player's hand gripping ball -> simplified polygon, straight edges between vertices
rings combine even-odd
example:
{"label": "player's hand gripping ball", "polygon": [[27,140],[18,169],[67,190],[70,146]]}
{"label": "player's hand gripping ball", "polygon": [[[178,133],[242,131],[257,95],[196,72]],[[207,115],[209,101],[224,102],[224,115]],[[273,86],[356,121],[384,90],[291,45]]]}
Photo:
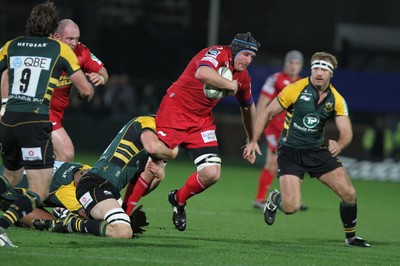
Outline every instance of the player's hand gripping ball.
{"label": "player's hand gripping ball", "polygon": [[[229,90],[228,90],[221,88],[217,88],[213,86],[205,84],[203,89],[206,97],[213,100],[221,98],[229,94]],[[223,77],[231,81],[233,76],[231,70],[227,67],[221,67],[218,69],[218,73]]]}

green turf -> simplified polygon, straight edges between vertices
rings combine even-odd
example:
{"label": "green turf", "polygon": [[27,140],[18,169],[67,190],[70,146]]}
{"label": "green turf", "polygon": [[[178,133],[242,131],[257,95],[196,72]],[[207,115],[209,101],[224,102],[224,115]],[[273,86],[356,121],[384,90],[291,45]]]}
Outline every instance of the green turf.
{"label": "green turf", "polygon": [[[121,240],[109,239],[79,234],[60,234],[36,231],[20,228],[9,228],[8,234],[18,249],[4,248],[0,249],[0,265],[151,265],[400,265],[400,224],[399,197],[400,184],[365,181],[354,181],[358,194],[358,234],[372,243],[372,249],[345,247],[343,231],[339,217],[337,197],[316,180],[306,178],[303,187],[303,200],[311,209],[288,217],[278,212],[275,225],[271,226],[266,225],[263,220],[262,212],[253,208],[251,204],[254,197],[260,167],[245,167],[240,165],[224,164],[221,181],[205,192],[189,200],[187,209],[188,219],[186,232],[178,232],[171,223],[171,208],[167,201],[167,193],[172,189],[180,187],[186,178],[194,169],[193,164],[179,160],[170,162],[167,167],[167,177],[157,190],[142,200],[150,225],[140,239]],[[92,163],[97,158],[81,156],[78,160]]]}

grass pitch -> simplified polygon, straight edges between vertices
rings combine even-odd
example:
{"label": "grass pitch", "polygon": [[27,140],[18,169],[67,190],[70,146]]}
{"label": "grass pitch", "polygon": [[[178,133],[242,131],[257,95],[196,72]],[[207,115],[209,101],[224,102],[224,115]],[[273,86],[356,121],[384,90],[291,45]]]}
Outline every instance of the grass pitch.
{"label": "grass pitch", "polygon": [[[303,184],[303,202],[309,206],[309,210],[288,216],[278,212],[274,226],[267,226],[263,220],[262,211],[254,209],[251,204],[255,195],[260,167],[236,165],[224,163],[221,180],[205,192],[192,198],[188,202],[187,212],[188,218],[186,231],[178,232],[171,223],[171,208],[167,200],[167,193],[171,190],[180,187],[195,168],[191,162],[183,162],[179,159],[168,163],[167,170],[167,177],[157,190],[141,200],[150,223],[143,235],[137,239],[121,240],[101,238],[95,236],[79,234],[60,234],[35,231],[31,229],[11,227],[8,231],[9,238],[20,248],[0,248],[0,265],[153,265],[400,265],[400,208],[400,183],[388,183],[368,181],[353,181],[358,193],[358,234],[371,243],[372,248],[362,248],[346,247],[344,243],[344,235],[339,216],[339,206],[337,197],[317,180],[306,178]],[[80,155],[77,160],[86,163],[93,163],[98,157]],[[276,180],[272,187],[279,187]]]}

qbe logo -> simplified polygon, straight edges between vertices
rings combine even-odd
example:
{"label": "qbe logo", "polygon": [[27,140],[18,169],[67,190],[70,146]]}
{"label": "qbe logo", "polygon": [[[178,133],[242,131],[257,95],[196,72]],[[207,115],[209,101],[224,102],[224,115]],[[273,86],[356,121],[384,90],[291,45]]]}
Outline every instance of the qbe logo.
{"label": "qbe logo", "polygon": [[316,127],[319,123],[320,120],[318,115],[312,114],[307,114],[303,119],[303,124],[308,128],[312,128]]}

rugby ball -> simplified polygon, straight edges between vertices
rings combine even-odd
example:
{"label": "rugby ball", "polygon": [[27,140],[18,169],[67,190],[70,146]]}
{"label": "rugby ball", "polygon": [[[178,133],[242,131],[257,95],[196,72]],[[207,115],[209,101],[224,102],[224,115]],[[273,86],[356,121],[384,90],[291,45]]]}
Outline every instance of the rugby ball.
{"label": "rugby ball", "polygon": [[[205,84],[203,89],[206,97],[213,100],[221,98],[227,95],[229,92],[228,90],[221,88],[217,88],[213,86]],[[218,69],[218,73],[223,77],[227,79],[232,80],[233,75],[232,74],[231,70],[227,67],[221,67]]]}

